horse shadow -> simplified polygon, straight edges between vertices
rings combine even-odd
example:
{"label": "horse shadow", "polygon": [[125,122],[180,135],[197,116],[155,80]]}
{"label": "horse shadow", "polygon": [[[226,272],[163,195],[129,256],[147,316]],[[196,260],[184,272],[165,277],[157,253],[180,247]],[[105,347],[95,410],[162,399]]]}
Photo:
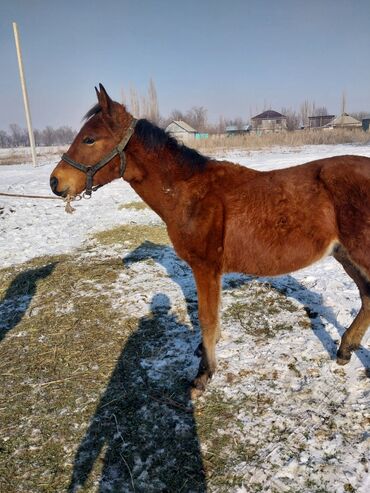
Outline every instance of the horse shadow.
{"label": "horse shadow", "polygon": [[[262,282],[268,282],[272,288],[284,295],[291,297],[302,304],[310,320],[311,328],[316,337],[317,337],[328,354],[331,360],[335,360],[339,342],[332,337],[326,328],[325,321],[334,326],[341,338],[346,329],[338,321],[335,314],[331,308],[324,305],[323,297],[320,293],[310,290],[290,275],[286,275],[275,278],[258,278],[241,274],[225,274],[223,278],[222,289],[227,290],[242,286],[256,279]],[[178,258],[172,247],[153,243],[149,241],[145,241],[122,259],[126,267],[135,262],[151,259],[163,266],[171,279],[178,284],[183,293],[189,318],[194,329],[199,330],[197,312],[197,297],[195,285],[190,267]],[[370,368],[370,351],[362,346],[355,352],[365,369]]]}
{"label": "horse shadow", "polygon": [[207,489],[192,404],[190,399],[188,379],[184,379],[184,373],[193,374],[194,357],[190,356],[189,346],[193,346],[194,335],[188,326],[181,324],[171,312],[171,305],[167,295],[159,293],[152,297],[150,314],[141,318],[137,329],[129,338],[120,355],[107,387],[99,402],[94,415],[76,453],[73,471],[68,491],[72,493],[85,486],[96,462],[101,465],[101,470],[98,489],[100,493],[111,491],[161,492],[188,491],[204,493]]}
{"label": "horse shadow", "polygon": [[26,270],[15,276],[0,302],[0,342],[4,339],[7,333],[21,322],[33,298],[36,293],[38,281],[47,278],[53,271],[56,265],[56,262],[40,267]]}
{"label": "horse shadow", "polygon": [[[309,289],[290,275],[286,275],[278,278],[272,278],[266,279],[274,289],[285,295],[293,298],[302,304],[310,320],[311,328],[314,334],[319,340],[324,348],[327,352],[331,360],[336,360],[336,355],[340,340],[347,328],[339,323],[335,314],[330,307],[325,306],[323,297],[321,294]],[[367,374],[370,367],[370,351],[361,345],[355,352]],[[339,335],[338,340],[333,338],[327,329],[325,321],[334,327]]]}

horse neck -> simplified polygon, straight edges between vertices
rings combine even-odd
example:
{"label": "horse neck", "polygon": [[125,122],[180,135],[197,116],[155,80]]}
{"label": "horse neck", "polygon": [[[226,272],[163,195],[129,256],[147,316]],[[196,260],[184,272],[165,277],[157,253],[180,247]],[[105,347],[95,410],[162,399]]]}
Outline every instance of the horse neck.
{"label": "horse neck", "polygon": [[133,138],[127,151],[127,180],[140,197],[166,222],[167,213],[173,214],[173,210],[180,200],[180,190],[181,184],[192,176],[198,171],[187,164],[183,164],[179,162],[179,154],[176,149],[172,149],[170,145],[166,145],[161,148],[150,151],[142,144],[138,138]]}

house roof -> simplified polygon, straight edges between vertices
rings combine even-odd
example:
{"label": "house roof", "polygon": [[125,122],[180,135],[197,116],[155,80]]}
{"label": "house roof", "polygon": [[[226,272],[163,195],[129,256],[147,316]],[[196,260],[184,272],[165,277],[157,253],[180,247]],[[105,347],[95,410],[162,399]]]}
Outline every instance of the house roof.
{"label": "house roof", "polygon": [[179,127],[188,132],[194,133],[195,132],[196,134],[196,130],[185,122],[180,120],[178,121],[174,121],[170,123],[176,123]]}
{"label": "house roof", "polygon": [[309,120],[316,119],[334,119],[335,117],[335,115],[316,115],[314,116],[308,116]]}
{"label": "house roof", "polygon": [[343,113],[343,114],[337,117],[332,121],[330,125],[335,126],[361,126],[361,122],[358,120],[352,117],[346,113]]}
{"label": "house roof", "polygon": [[286,118],[286,116],[285,116],[280,113],[273,110],[267,110],[251,118],[252,120],[257,119],[271,119],[282,118]]}

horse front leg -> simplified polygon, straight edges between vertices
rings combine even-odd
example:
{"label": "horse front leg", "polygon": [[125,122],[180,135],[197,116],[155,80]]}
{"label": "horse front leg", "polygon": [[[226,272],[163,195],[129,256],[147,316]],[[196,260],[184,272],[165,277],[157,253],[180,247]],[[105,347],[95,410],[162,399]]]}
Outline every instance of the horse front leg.
{"label": "horse front leg", "polygon": [[198,267],[193,270],[196,283],[198,296],[198,313],[202,336],[201,353],[201,359],[197,376],[192,383],[191,397],[195,398],[202,394],[206,387],[207,383],[215,372],[216,366],[215,346],[220,336],[220,313],[221,279],[221,273],[209,267]]}

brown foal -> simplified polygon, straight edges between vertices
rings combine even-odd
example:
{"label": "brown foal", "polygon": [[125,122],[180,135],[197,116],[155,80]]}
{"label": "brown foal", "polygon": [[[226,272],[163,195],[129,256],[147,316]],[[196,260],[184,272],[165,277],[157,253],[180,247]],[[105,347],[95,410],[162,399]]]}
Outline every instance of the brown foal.
{"label": "brown foal", "polygon": [[[220,336],[220,318],[221,274],[227,272],[241,272],[258,276],[275,276],[291,272],[309,265],[330,254],[335,257],[358,286],[362,302],[361,310],[343,336],[337,355],[337,362],[342,365],[349,361],[353,350],[358,348],[370,322],[370,158],[357,156],[342,156],[319,160],[287,169],[260,172],[228,162],[209,159],[178,143],[163,131],[146,120],[135,121],[122,105],[111,100],[101,84],[97,104],[86,116],[86,121],[66,154],[53,171],[50,182],[54,193],[64,196],[76,196],[88,188],[84,169],[89,170],[95,165],[90,185],[101,186],[121,176],[166,223],[169,236],[178,255],[190,265],[196,281],[202,339],[202,354],[198,373],[193,383],[193,395],[201,394],[216,368],[215,345]],[[106,162],[106,157],[123,141],[124,150],[117,152]]]}

